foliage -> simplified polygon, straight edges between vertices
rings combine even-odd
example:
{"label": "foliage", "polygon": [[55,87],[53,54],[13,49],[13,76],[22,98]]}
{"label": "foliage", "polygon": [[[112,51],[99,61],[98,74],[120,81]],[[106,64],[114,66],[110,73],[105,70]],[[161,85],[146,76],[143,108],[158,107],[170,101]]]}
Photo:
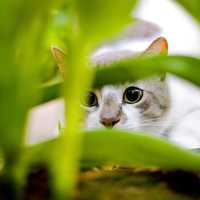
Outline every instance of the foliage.
{"label": "foliage", "polygon": [[[165,168],[198,169],[200,162],[200,157],[196,154],[177,147],[161,139],[137,133],[126,133],[114,130],[110,131],[97,131],[93,133],[82,133],[80,127],[80,121],[84,116],[79,106],[79,99],[89,87],[98,87],[110,83],[114,84],[128,80],[134,80],[158,73],[170,72],[183,77],[199,85],[200,81],[198,77],[199,71],[199,58],[178,56],[170,57],[154,57],[133,59],[115,63],[107,68],[92,70],[87,59],[90,52],[102,42],[113,36],[129,23],[132,10],[137,1],[133,0],[121,0],[117,1],[111,0],[89,0],[85,1],[79,0],[52,0],[48,1],[2,0],[0,4],[0,25],[1,29],[0,68],[0,108],[1,112],[0,129],[0,153],[1,157],[0,162],[1,169],[0,174],[6,182],[16,185],[15,190],[23,189],[24,178],[30,165],[38,161],[48,163],[52,174],[54,191],[57,199],[64,199],[65,195],[71,196],[76,183],[80,158],[89,161],[98,165],[105,161],[109,163],[126,165],[139,164],[147,166],[154,165]],[[50,141],[30,147],[24,145],[24,133],[28,111],[35,105],[54,99],[60,95],[64,95],[66,107],[66,117],[68,121],[66,130],[54,141]],[[50,61],[49,48],[50,44],[55,42],[67,49],[67,62],[66,69],[69,75],[62,86],[59,81],[43,85],[43,81],[52,76],[54,64]],[[198,21],[200,17],[198,10],[200,3],[196,0],[190,2],[182,1],[176,1],[183,5]],[[115,157],[117,149],[119,157]],[[110,74],[117,74],[111,78]],[[83,165],[89,163],[84,160]],[[150,152],[151,156],[147,156]]]}
{"label": "foliage", "polygon": [[[161,75],[167,72],[172,73],[181,77],[187,79],[195,84],[200,85],[199,72],[200,74],[200,60],[199,58],[183,56],[154,56],[152,57],[142,57],[135,59],[131,59],[114,63],[107,66],[106,67],[94,68],[95,74],[94,81],[92,87],[97,88],[104,86],[102,85],[111,84],[119,84],[128,81],[132,82],[137,80],[143,78],[150,76],[154,74],[158,74]],[[53,82],[40,88],[41,92],[43,95],[39,102],[36,102],[36,104],[44,103],[52,99],[58,98],[60,95],[59,90],[63,82],[61,78],[54,82]]]}

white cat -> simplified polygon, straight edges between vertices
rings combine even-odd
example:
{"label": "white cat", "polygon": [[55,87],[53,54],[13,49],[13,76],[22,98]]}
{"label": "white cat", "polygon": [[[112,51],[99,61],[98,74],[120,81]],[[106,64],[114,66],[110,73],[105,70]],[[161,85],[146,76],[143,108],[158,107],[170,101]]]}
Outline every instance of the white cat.
{"label": "white cat", "polygon": [[[98,90],[88,92],[88,101],[83,103],[83,106],[86,110],[85,129],[108,128],[112,128],[123,129],[131,131],[141,131],[152,134],[165,137],[183,146],[191,148],[198,147],[200,146],[200,132],[198,128],[200,121],[200,94],[199,89],[191,85],[187,82],[177,78],[171,75],[167,75],[165,79],[158,77],[153,77],[132,83],[128,83],[121,85],[107,85]],[[107,52],[92,56],[91,60],[96,65],[103,65],[134,56],[134,53],[130,51],[114,51],[112,52]],[[161,37],[152,42],[152,43],[144,52],[144,54],[153,53],[160,53],[167,52],[168,47],[166,39]],[[63,60],[65,56],[62,51],[54,47],[52,51],[61,71],[63,71]]]}

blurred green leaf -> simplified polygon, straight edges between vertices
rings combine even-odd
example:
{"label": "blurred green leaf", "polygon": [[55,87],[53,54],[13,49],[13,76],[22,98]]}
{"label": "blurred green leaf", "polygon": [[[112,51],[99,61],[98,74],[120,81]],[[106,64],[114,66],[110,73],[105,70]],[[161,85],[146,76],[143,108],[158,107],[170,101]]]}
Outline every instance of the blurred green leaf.
{"label": "blurred green leaf", "polygon": [[200,21],[200,11],[199,13],[200,7],[200,1],[198,0],[188,0],[190,1],[186,0],[175,0],[175,1],[185,8],[192,16],[198,20],[199,23]]}
{"label": "blurred green leaf", "polygon": [[[33,1],[20,0],[16,1],[10,0],[2,0],[0,3],[0,24],[1,28],[0,35],[1,40],[0,41],[1,46],[0,51],[0,107],[1,112],[0,127],[0,151],[2,152],[4,165],[2,176],[8,177],[9,181],[13,183],[18,190],[22,186],[20,181],[18,181],[17,176],[15,172],[17,163],[22,151],[24,144],[24,133],[27,115],[31,107],[37,99],[40,94],[35,91],[40,82],[40,76],[43,54],[45,37],[48,26],[52,16],[51,13],[53,9],[59,7],[60,1],[55,2],[54,0],[46,1],[48,0],[40,1],[37,0]],[[17,192],[13,194],[16,199],[18,199],[18,194]],[[8,189],[12,185],[7,184]]]}
{"label": "blurred green leaf", "polygon": [[146,134],[134,132],[128,132],[116,130],[98,130],[96,131],[91,131],[86,133],[84,137],[83,144],[83,149],[82,160],[89,161],[88,163],[93,163],[101,165],[104,164],[119,164],[123,166],[125,165],[144,166],[153,166],[160,167],[166,169],[175,169],[194,170],[198,170],[200,167],[200,155],[189,150],[184,149],[173,144],[164,139],[154,136]]}
{"label": "blurred green leaf", "polygon": [[83,37],[86,41],[95,42],[95,43],[107,39],[117,33],[125,26],[133,20],[131,16],[131,12],[133,8],[136,3],[136,0],[116,0],[118,1],[112,0],[76,0],[76,9],[78,14],[78,18],[80,26],[80,30]]}
{"label": "blurred green leaf", "polygon": [[133,59],[123,60],[125,61],[116,62],[108,66],[102,67],[96,67],[96,75],[94,83],[94,88],[109,84],[114,84],[123,83],[127,81],[133,81],[157,74],[157,75],[161,75],[167,72],[177,75],[190,81],[200,86],[200,81],[199,77],[200,71],[200,59],[192,57],[182,56],[155,56],[149,57],[141,57]]}
{"label": "blurred green leaf", "polygon": [[[154,166],[159,167],[165,169],[175,169],[194,170],[198,170],[200,167],[200,155],[190,150],[185,149],[167,141],[166,138],[161,138],[147,134],[142,133],[138,132],[131,132],[116,130],[115,129],[109,130],[104,129],[100,130],[82,132],[83,137],[82,148],[81,165],[84,166],[91,167],[109,164],[125,166],[142,166],[149,167]],[[54,161],[53,157],[56,156],[54,150],[57,145],[57,139],[50,141],[28,147],[26,153],[26,158],[31,157],[33,161],[34,156],[36,161],[43,160],[49,161],[50,160]]]}
{"label": "blurred green leaf", "polygon": [[33,106],[41,104],[49,101],[60,97],[61,95],[61,89],[62,85],[61,82],[63,81],[59,80],[61,81],[56,81],[52,83],[48,84],[46,84],[39,89],[39,93],[41,94],[39,100],[35,103],[34,101]]}
{"label": "blurred green leaf", "polygon": [[[102,66],[95,68],[96,73],[93,85],[94,88],[98,88],[108,84],[116,84],[123,83],[128,81],[132,82],[137,80],[143,78],[156,74],[161,75],[167,72],[172,73],[183,78],[187,79],[195,84],[200,85],[200,81],[199,77],[200,71],[200,59],[192,57],[182,56],[156,56],[154,57],[142,57],[135,59],[131,59],[114,63],[108,66]],[[59,90],[63,82],[59,81],[54,84],[47,86],[41,88],[42,98],[36,105],[59,97],[60,95]]]}
{"label": "blurred green leaf", "polygon": [[40,2],[36,1],[27,1],[21,0],[17,2],[10,0],[0,2],[0,7],[1,43],[0,56],[1,60],[0,67],[1,72],[0,75],[0,87],[1,91],[0,98],[0,108],[2,116],[3,116],[0,121],[0,135],[1,133],[0,147],[9,152],[10,160],[17,158],[17,155],[14,156],[13,151],[16,153],[21,147],[23,143],[24,130],[27,113],[32,103],[37,99],[38,93],[35,95],[35,84],[39,82],[38,78],[39,76],[39,64],[41,59],[42,39],[44,37],[46,28],[51,17],[51,9],[54,5],[53,1],[48,1],[48,6],[46,6],[47,1]]}

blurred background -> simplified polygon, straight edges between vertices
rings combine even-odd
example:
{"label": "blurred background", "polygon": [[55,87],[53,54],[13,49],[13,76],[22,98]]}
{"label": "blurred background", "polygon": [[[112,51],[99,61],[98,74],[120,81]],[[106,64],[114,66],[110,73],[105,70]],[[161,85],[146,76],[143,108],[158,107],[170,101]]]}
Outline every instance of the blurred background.
{"label": "blurred background", "polygon": [[[134,51],[141,51],[145,49],[154,38],[161,35],[167,38],[169,45],[169,53],[172,54],[198,55],[200,54],[200,28],[192,17],[181,7],[177,4],[171,0],[161,0],[163,1],[155,0],[140,0],[138,4],[133,13],[134,17],[150,22],[158,26],[158,32],[153,34],[149,37],[138,38],[134,40],[124,41],[119,42],[114,48],[124,49],[131,49]],[[155,30],[155,28],[152,30],[152,27],[147,26],[142,28],[144,32],[148,33]],[[106,50],[113,48],[114,47],[108,46]]]}
{"label": "blurred background", "polygon": [[[144,25],[142,27],[139,23],[139,30],[144,34],[135,35],[131,34],[131,28],[126,35],[127,37],[122,36],[112,42],[109,42],[97,50],[96,53],[99,53],[103,51],[117,50],[124,49],[130,49],[134,51],[141,51],[145,49],[150,43],[154,39],[159,36],[163,36],[167,38],[169,45],[169,54],[179,54],[196,56],[200,56],[200,28],[192,17],[187,14],[184,9],[170,0],[141,0],[134,11],[132,16],[144,21]],[[39,106],[35,108],[30,112],[29,117],[27,129],[27,133],[28,137],[27,139],[29,143],[34,143],[38,141],[44,140],[48,138],[56,137],[58,133],[58,124],[63,125],[64,117],[63,112],[64,108],[62,100],[58,100]]]}
{"label": "blurred background", "polygon": [[196,55],[200,55],[200,28],[191,16],[190,17],[186,11],[181,7],[177,4],[176,4],[171,0],[161,0],[163,1],[155,0],[143,0],[139,2],[136,11],[132,14],[139,18],[147,20],[156,24],[161,28],[161,34],[168,39],[169,45],[169,54],[177,54]]}

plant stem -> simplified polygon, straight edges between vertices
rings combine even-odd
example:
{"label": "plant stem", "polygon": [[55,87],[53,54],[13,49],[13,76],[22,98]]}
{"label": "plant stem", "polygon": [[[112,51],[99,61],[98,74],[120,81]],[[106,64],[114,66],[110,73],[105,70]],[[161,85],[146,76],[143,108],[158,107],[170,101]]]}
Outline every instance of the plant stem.
{"label": "plant stem", "polygon": [[86,57],[87,54],[85,46],[82,43],[79,38],[72,41],[71,46],[69,60],[66,71],[67,81],[66,79],[64,90],[65,97],[66,117],[66,121],[67,127],[64,133],[60,138],[59,143],[60,144],[57,151],[57,160],[55,164],[56,170],[59,174],[55,178],[56,182],[57,196],[59,193],[59,198],[62,199],[66,198],[65,194],[67,193],[67,195],[69,198],[73,196],[73,192],[75,188],[77,178],[77,174],[79,167],[79,161],[81,145],[81,137],[80,133],[81,123],[84,114],[80,106],[80,100],[91,84],[92,78],[92,70],[88,68]]}

